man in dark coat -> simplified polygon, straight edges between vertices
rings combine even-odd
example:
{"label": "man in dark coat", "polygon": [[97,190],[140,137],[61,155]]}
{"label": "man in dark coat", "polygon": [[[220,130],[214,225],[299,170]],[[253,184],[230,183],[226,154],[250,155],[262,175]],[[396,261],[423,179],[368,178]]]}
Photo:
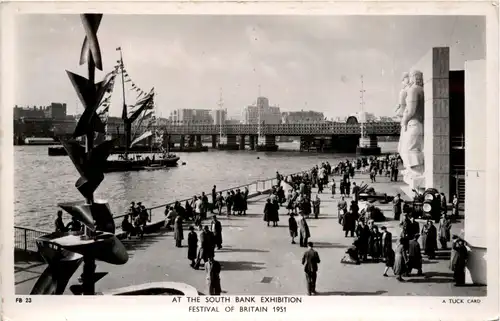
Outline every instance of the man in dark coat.
{"label": "man in dark coat", "polygon": [[308,242],[309,249],[305,252],[302,259],[302,263],[304,266],[304,271],[306,275],[307,287],[308,295],[316,295],[316,281],[317,277],[318,265],[320,262],[320,258],[318,252],[313,249],[313,242]]}
{"label": "man in dark coat", "polygon": [[196,262],[195,261],[197,257],[197,249],[198,237],[196,232],[194,232],[194,227],[190,225],[189,229],[190,231],[188,235],[188,259],[191,260],[191,267],[194,267]]}
{"label": "man in dark coat", "polygon": [[412,240],[416,234],[417,234],[420,232],[419,223],[414,219],[416,218],[412,216],[406,228],[407,238],[408,240]]}
{"label": "man in dark coat", "polygon": [[214,185],[211,192],[212,200],[211,212],[212,214],[215,212],[213,212],[215,208],[216,202],[216,195],[217,197],[216,189],[216,185]]}
{"label": "man in dark coat", "polygon": [[395,255],[393,254],[392,241],[392,233],[389,232],[385,226],[381,226],[381,232],[382,230],[381,241],[382,257],[386,262],[389,258],[389,257]]}
{"label": "man in dark coat", "polygon": [[356,228],[357,242],[356,246],[358,249],[361,259],[366,261],[367,260],[368,248],[368,243],[370,235],[370,230],[363,220],[360,220],[357,227]]}
{"label": "man in dark coat", "polygon": [[353,184],[352,191],[353,196],[353,200],[357,202],[358,200],[359,202],[359,194],[360,188],[355,182],[351,183]]}
{"label": "man in dark coat", "polygon": [[343,230],[345,233],[345,237],[348,237],[348,233],[350,232],[350,236],[354,238],[354,234],[356,226],[356,219],[355,215],[351,210],[344,215],[343,222]]}
{"label": "man in dark coat", "polygon": [[294,238],[297,237],[298,228],[297,223],[294,217],[294,213],[292,212],[290,215],[288,222],[289,222],[289,232],[292,239],[291,244],[296,244]]}
{"label": "man in dark coat", "polygon": [[57,217],[55,221],[55,231],[58,232],[67,232],[67,229],[63,221],[62,216],[63,213],[62,210],[58,210],[57,215]]}
{"label": "man in dark coat", "polygon": [[446,197],[444,193],[440,193],[441,197],[441,213],[445,215],[447,214],[448,206]]}
{"label": "man in dark coat", "polygon": [[415,234],[417,235],[414,235],[413,239],[409,241],[408,250],[408,269],[407,274],[409,275],[413,269],[417,269],[418,273],[419,276],[423,275],[422,270],[422,261],[421,248],[419,242],[418,243],[419,234]]}
{"label": "man in dark coat", "polygon": [[210,257],[205,265],[205,266],[207,281],[208,294],[211,295],[220,295],[222,291],[221,290],[220,278],[221,266],[219,262],[213,259],[215,258],[211,257]]}
{"label": "man in dark coat", "polygon": [[214,248],[213,241],[213,235],[210,231],[208,226],[205,226],[203,230],[200,234],[200,247],[198,252],[198,256],[194,267],[196,269],[198,269],[202,260],[203,260],[205,264],[208,260],[208,258],[213,257],[213,252]]}
{"label": "man in dark coat", "polygon": [[220,222],[220,221],[217,220],[216,215],[213,215],[213,219],[211,225],[211,230],[214,236],[214,242],[217,247],[217,249],[221,249],[222,247],[222,226]]}
{"label": "man in dark coat", "polygon": [[393,199],[393,204],[394,220],[399,221],[402,211],[402,201],[400,197],[400,194],[396,194],[398,195]]}

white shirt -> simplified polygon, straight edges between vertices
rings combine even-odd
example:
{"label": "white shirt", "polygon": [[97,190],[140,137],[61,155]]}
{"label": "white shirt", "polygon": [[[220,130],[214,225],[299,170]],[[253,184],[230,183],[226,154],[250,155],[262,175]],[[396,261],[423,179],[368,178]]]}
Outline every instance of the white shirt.
{"label": "white shirt", "polygon": [[203,201],[201,199],[197,199],[197,201],[195,203],[195,210],[197,213],[201,213],[202,211]]}

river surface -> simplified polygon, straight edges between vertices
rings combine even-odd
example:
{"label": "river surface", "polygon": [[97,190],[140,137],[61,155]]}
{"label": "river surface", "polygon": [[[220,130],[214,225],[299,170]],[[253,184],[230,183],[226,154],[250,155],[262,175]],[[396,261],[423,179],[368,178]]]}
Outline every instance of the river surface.
{"label": "river surface", "polygon": [[[251,151],[221,151],[213,150],[197,153],[176,153],[180,158],[179,167],[153,171],[123,172],[106,174],[105,178],[95,193],[96,198],[108,200],[113,215],[124,214],[131,201],[140,201],[147,207],[164,204],[179,199],[183,199],[202,192],[210,192],[213,184],[220,190],[269,178],[274,178],[276,170],[286,175],[308,169],[315,165],[327,160],[332,164],[336,164],[340,159],[353,158],[354,154],[330,154],[298,152],[299,142],[279,143],[280,151],[267,153]],[[52,231],[53,222],[58,209],[57,203],[84,199],[74,185],[79,176],[68,156],[49,157],[46,146],[14,146],[15,181],[15,225]],[[397,142],[379,142],[383,152],[396,152]]]}

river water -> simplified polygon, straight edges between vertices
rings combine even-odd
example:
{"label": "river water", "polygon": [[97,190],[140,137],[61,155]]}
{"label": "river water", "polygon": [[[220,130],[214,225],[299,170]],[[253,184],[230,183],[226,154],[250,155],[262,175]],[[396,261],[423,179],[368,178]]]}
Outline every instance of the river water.
{"label": "river water", "polygon": [[[276,171],[285,174],[299,172],[327,160],[332,164],[336,164],[340,159],[353,158],[354,154],[327,154],[298,152],[299,143],[279,143],[280,151],[267,153],[251,151],[223,151],[211,150],[199,153],[177,153],[180,158],[179,167],[153,171],[123,172],[107,174],[95,194],[96,198],[108,200],[113,215],[124,214],[131,201],[140,201],[147,207],[164,204],[179,199],[183,199],[202,192],[209,192],[214,184],[221,190],[255,181],[274,177]],[[47,152],[47,146],[15,146],[14,151],[15,177],[15,225],[52,231],[53,220],[58,209],[57,203],[84,199],[74,185],[79,176],[68,156],[50,157]],[[398,144],[390,141],[380,143],[383,152],[395,152]],[[187,165],[180,165],[183,161]]]}

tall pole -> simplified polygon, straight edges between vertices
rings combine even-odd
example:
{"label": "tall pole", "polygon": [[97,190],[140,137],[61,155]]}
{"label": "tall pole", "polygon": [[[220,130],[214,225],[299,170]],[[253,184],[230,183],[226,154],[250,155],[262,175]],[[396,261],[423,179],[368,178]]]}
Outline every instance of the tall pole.
{"label": "tall pole", "polygon": [[219,144],[222,143],[223,133],[222,125],[223,127],[222,121],[223,103],[222,92],[222,88],[220,88],[220,95],[218,104],[219,110],[219,136],[220,134],[219,140]]}
{"label": "tall pole", "polygon": [[131,142],[131,125],[129,122],[127,114],[127,108],[125,94],[124,68],[124,65],[122,52],[121,47],[120,47],[116,49],[119,51],[120,55],[120,66],[121,74],[122,86],[123,108],[122,117],[124,122],[125,138],[125,155],[128,155],[128,149]]}
{"label": "tall pole", "polygon": [[256,105],[257,105],[258,113],[258,144],[262,142],[262,137],[261,122],[262,124],[261,115],[261,106],[259,103],[259,99],[261,95],[261,87],[259,83],[258,88],[258,95]]}
{"label": "tall pole", "polygon": [[[364,87],[364,82],[363,75],[361,75],[361,91],[360,89],[361,97],[360,95],[361,101],[360,103],[361,107],[361,112],[364,118],[364,104],[365,106],[364,95],[365,92]],[[365,119],[362,119],[361,124],[361,136],[362,138],[365,137]]]}

